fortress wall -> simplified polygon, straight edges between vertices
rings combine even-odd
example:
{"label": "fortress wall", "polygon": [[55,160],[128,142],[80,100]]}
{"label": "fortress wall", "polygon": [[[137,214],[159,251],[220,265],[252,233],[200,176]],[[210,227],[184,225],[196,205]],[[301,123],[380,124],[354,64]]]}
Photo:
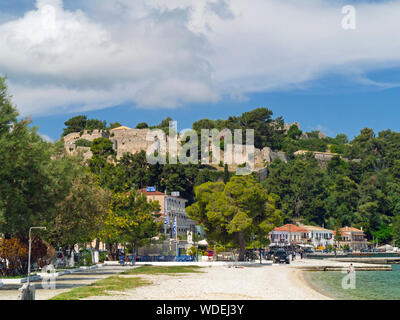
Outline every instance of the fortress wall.
{"label": "fortress wall", "polygon": [[[101,130],[96,130],[91,133],[85,131],[82,135],[79,133],[72,133],[64,137],[65,147],[69,154],[75,154],[79,151],[83,152],[85,160],[91,158],[92,154],[90,148],[80,147],[77,148],[74,143],[80,139],[84,139],[91,141],[101,137],[108,138],[113,142],[114,146],[113,146],[117,153],[117,158],[119,159],[126,153],[134,154],[141,151],[147,151],[154,145],[155,141],[147,141],[146,138],[150,130],[151,129],[141,129],[117,128],[112,130],[111,130],[109,134]],[[269,163],[278,157],[285,161],[287,161],[283,153],[276,153],[267,147],[261,150],[254,147],[254,152],[255,168],[263,168],[265,163]],[[169,138],[167,135],[165,143],[159,143],[159,149],[161,153],[167,153],[169,144]],[[224,151],[221,149],[220,158],[224,163]],[[178,137],[178,144],[177,142],[178,152],[181,148],[181,141]],[[243,156],[246,156],[246,150],[243,146]],[[236,168],[236,164],[235,166],[230,166],[230,170]],[[234,159],[234,155],[232,155],[232,159]]]}

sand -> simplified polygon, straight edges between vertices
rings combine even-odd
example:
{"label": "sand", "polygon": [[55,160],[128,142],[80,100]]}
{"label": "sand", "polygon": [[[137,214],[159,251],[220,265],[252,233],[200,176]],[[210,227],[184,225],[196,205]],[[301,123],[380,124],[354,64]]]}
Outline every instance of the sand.
{"label": "sand", "polygon": [[124,294],[100,297],[92,297],[87,299],[92,300],[324,300],[329,298],[312,289],[305,281],[302,276],[302,271],[298,270],[292,265],[257,265],[238,268],[223,266],[215,266],[203,268],[204,273],[198,274],[186,274],[170,276],[166,275],[140,275],[141,278],[152,281],[151,285],[140,287],[133,290],[129,290]]}

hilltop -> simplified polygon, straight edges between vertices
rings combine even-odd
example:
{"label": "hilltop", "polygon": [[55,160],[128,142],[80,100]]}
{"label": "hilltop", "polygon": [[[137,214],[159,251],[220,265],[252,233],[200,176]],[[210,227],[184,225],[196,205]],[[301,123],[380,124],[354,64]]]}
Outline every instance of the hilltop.
{"label": "hilltop", "polygon": [[[316,152],[315,157],[322,162],[326,162],[339,153],[331,152],[331,148],[337,151],[339,144],[335,139],[329,138],[323,133],[318,131],[308,132],[301,131],[300,124],[296,122],[292,124],[284,123],[283,118],[272,119],[272,112],[265,108],[259,108],[252,111],[244,113],[239,117],[230,117],[226,120],[216,120],[202,119],[193,123],[192,128],[200,134],[201,129],[215,129],[222,130],[226,128],[231,130],[238,129],[253,129],[255,133],[255,169],[260,170],[276,159],[286,161],[298,153],[311,151]],[[154,143],[145,139],[150,129],[160,129],[168,133],[170,118],[165,119],[158,125],[150,127],[144,122],[138,124],[136,128],[130,128],[119,123],[114,123],[107,127],[106,122],[95,119],[86,120],[86,116],[78,116],[67,121],[63,136],[66,150],[70,154],[81,152],[86,160],[92,157],[90,149],[91,144],[95,139],[104,138],[110,140],[116,153],[116,158],[120,159],[126,153],[133,154],[147,150]],[[178,135],[178,146],[182,145],[181,136]],[[236,165],[230,165],[229,170],[236,170]],[[220,157],[223,163],[224,153],[222,149]],[[214,165],[215,168],[222,170],[221,165]],[[169,150],[161,150],[165,153]],[[325,154],[321,158],[321,153]],[[169,139],[167,135],[167,144]]]}

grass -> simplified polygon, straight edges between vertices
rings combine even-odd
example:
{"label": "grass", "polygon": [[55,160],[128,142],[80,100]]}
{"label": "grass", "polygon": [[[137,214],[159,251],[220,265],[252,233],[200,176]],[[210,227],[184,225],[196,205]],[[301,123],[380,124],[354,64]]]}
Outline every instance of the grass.
{"label": "grass", "polygon": [[[50,299],[51,300],[77,300],[95,296],[107,296],[116,295],[116,292],[123,292],[128,289],[132,289],[146,285],[151,284],[151,282],[146,281],[139,277],[123,277],[116,275],[98,281],[90,285],[82,287],[75,288],[68,292],[62,293]],[[162,274],[173,275],[185,273],[201,273],[201,267],[195,266],[156,266],[144,265],[139,267],[127,270],[120,275],[157,275]]]}
{"label": "grass", "polygon": [[106,296],[115,295],[115,292],[122,292],[128,289],[133,289],[140,286],[146,285],[151,283],[142,279],[138,277],[132,278],[122,278],[118,276],[112,276],[105,279],[100,280],[88,286],[83,287],[75,288],[68,292],[62,293],[50,299],[51,300],[77,300],[86,298],[94,296]]}
{"label": "grass", "polygon": [[139,267],[128,270],[122,273],[122,274],[129,275],[138,275],[142,274],[153,275],[166,274],[173,275],[171,274],[190,273],[199,273],[203,272],[199,270],[202,268],[198,266],[158,266],[144,265]]}

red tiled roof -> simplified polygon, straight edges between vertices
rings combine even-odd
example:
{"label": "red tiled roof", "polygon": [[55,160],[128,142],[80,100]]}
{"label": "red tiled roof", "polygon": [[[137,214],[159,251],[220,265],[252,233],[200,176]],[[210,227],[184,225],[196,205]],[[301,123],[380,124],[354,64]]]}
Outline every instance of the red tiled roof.
{"label": "red tiled roof", "polygon": [[151,195],[160,196],[166,196],[171,197],[176,199],[180,199],[186,201],[186,202],[189,200],[180,197],[174,196],[157,191],[153,192],[146,191],[148,190],[144,188],[138,190],[139,193],[143,193],[148,196],[153,196]]}
{"label": "red tiled roof", "polygon": [[356,232],[363,233],[363,231],[362,230],[351,227],[347,227],[347,226],[345,227],[340,229],[341,232]]}
{"label": "red tiled roof", "polygon": [[[340,229],[339,230],[342,236],[343,235],[350,236],[351,233],[355,233],[364,234],[364,232],[362,230],[351,227],[344,227]],[[336,235],[336,231],[335,232],[334,230],[333,235]]]}
{"label": "red tiled roof", "polygon": [[160,195],[167,196],[167,194],[157,191],[153,192],[146,191],[148,190],[144,188],[145,189],[139,189],[138,191],[139,193],[143,193],[147,195]]}
{"label": "red tiled roof", "polygon": [[274,228],[274,231],[284,231],[292,233],[295,232],[304,233],[308,233],[308,230],[305,229],[301,227],[291,224],[286,224],[286,225],[279,227]]}

